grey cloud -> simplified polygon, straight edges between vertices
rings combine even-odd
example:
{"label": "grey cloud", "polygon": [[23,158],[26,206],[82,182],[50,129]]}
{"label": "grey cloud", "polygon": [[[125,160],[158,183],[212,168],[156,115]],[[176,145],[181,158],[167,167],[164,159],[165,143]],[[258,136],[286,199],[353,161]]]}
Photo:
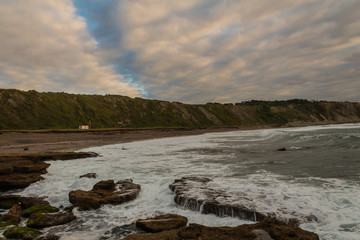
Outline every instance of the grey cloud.
{"label": "grey cloud", "polygon": [[32,0],[31,2],[24,0],[15,0],[13,1],[2,1],[0,11],[1,20],[0,29],[0,40],[1,44],[0,53],[0,87],[5,88],[34,89],[42,91],[64,91],[88,93],[114,93],[139,96],[139,91],[125,82],[122,76],[118,74],[103,60],[94,40],[87,30],[84,19],[76,15],[75,9],[71,0],[55,1]]}

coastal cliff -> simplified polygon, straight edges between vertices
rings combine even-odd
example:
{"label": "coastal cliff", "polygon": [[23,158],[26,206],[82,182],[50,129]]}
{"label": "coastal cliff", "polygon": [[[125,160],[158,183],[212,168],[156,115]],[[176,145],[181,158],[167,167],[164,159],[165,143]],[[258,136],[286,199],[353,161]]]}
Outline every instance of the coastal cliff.
{"label": "coastal cliff", "polygon": [[185,104],[177,102],[171,102],[128,97],[115,95],[92,95],[57,93],[51,92],[41,93],[33,90],[29,91],[23,91],[12,89],[0,89],[0,104],[1,108],[0,121],[0,130],[29,129],[76,129],[78,125],[87,124],[94,128],[136,128],[159,127],[213,127],[236,126],[294,126],[339,123],[360,122],[360,102],[340,102],[310,101],[297,99],[285,101],[253,101],[231,104],[208,103],[204,104]]}

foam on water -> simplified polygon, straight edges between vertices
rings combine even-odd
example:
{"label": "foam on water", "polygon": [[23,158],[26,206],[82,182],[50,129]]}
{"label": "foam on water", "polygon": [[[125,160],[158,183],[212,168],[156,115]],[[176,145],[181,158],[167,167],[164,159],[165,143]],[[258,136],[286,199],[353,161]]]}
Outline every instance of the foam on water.
{"label": "foam on water", "polygon": [[[251,198],[258,211],[274,211],[280,214],[294,212],[300,215],[315,215],[320,221],[302,224],[302,228],[318,233],[322,239],[331,240],[339,239],[350,240],[360,239],[360,189],[359,182],[335,178],[324,178],[316,176],[294,176],[290,174],[279,174],[262,168],[269,165],[282,168],[288,165],[288,160],[272,150],[275,146],[268,142],[290,141],[291,151],[283,154],[298,152],[314,151],[306,146],[300,146],[296,143],[305,144],[306,140],[300,140],[297,132],[301,131],[301,136],[305,136],[302,130],[309,131],[324,130],[323,126],[309,128],[257,130],[207,134],[195,136],[168,138],[126,143],[86,149],[86,151],[97,151],[101,156],[95,158],[81,159],[69,161],[52,161],[44,180],[34,184],[19,193],[23,195],[45,196],[55,206],[69,207],[68,192],[79,189],[89,190],[97,181],[111,179],[117,180],[131,178],[143,188],[136,200],[117,206],[107,205],[93,211],[75,211],[78,218],[73,224],[47,229],[51,231],[61,231],[63,235],[62,239],[119,239],[113,230],[117,227],[128,224],[139,218],[144,218],[164,213],[177,213],[188,217],[191,222],[212,226],[228,225],[233,226],[249,222],[230,217],[220,218],[213,215],[205,215],[179,207],[173,201],[174,195],[168,187],[175,179],[187,176],[202,176],[214,179],[211,186],[234,194],[232,201],[236,204],[236,194],[245,193]],[[79,176],[90,172],[95,172],[100,176],[96,179],[79,178]],[[343,128],[360,128],[360,125],[328,126],[328,130]],[[268,163],[267,158],[270,154],[276,159]],[[262,149],[257,148],[261,145]]]}

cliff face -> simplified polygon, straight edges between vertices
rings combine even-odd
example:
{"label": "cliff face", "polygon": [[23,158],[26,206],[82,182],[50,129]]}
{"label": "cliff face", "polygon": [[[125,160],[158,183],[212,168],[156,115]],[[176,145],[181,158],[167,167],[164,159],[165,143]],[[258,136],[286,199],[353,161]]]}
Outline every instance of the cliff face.
{"label": "cliff face", "polygon": [[24,91],[4,89],[0,89],[0,130],[19,129],[73,129],[82,124],[90,124],[94,128],[135,127],[198,127],[221,126],[255,126],[259,125],[286,126],[353,122],[360,122],[360,103],[340,102],[312,102],[304,100],[274,101],[275,102],[256,101],[234,104],[223,104],[213,103],[201,105],[193,105],[155,100],[150,100],[111,95],[84,95],[60,93],[41,93],[34,91]]}

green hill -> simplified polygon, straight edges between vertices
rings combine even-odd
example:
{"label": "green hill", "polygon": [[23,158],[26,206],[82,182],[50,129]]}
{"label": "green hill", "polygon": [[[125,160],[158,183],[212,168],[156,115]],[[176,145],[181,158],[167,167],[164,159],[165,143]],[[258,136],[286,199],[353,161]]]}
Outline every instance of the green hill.
{"label": "green hill", "polygon": [[75,129],[82,124],[91,124],[92,128],[112,128],[116,127],[131,128],[160,127],[202,127],[225,126],[258,126],[262,125],[279,126],[286,126],[355,122],[360,122],[360,103],[346,102],[333,102],[298,100],[278,101],[254,101],[232,104],[211,103],[200,105],[195,105],[128,97],[113,95],[88,95],[46,92],[42,93],[34,91],[24,91],[9,89],[0,89],[0,130],[25,129]]}

